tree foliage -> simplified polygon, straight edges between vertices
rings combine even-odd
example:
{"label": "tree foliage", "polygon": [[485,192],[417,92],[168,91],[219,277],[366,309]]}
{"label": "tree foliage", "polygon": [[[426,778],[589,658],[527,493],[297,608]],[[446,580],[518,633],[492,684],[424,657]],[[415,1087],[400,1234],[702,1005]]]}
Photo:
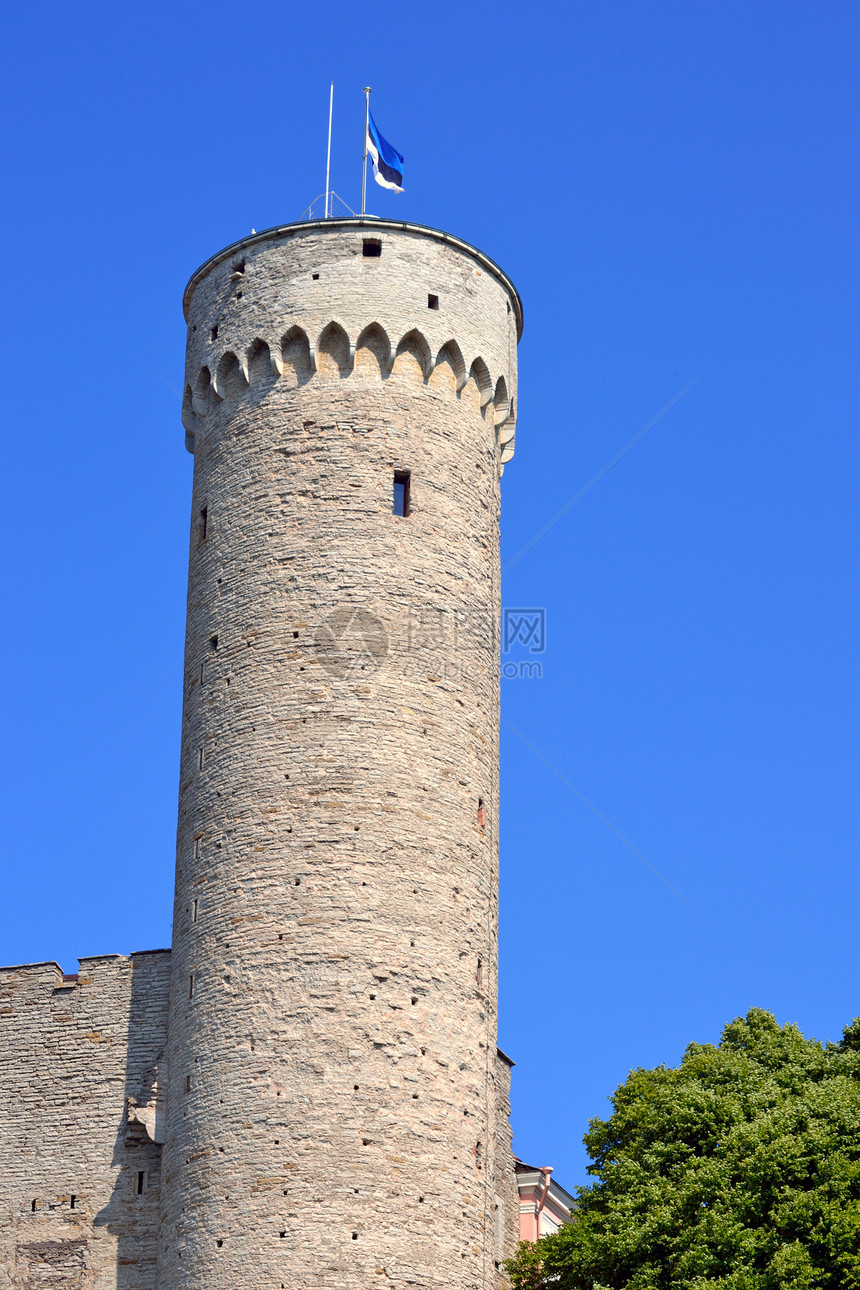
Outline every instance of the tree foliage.
{"label": "tree foliage", "polygon": [[795,1025],[779,1026],[772,1014],[756,1009],[726,1026],[719,1046],[691,1044],[678,1068],[635,1069],[614,1095],[610,1118],[592,1120],[585,1140],[596,1182],[579,1189],[576,1221],[533,1245],[524,1242],[507,1267],[516,1290],[680,1290],[685,1287],[719,1287],[723,1290],[833,1289],[860,1290],[860,1019],[853,1021],[837,1045],[806,1040]]}

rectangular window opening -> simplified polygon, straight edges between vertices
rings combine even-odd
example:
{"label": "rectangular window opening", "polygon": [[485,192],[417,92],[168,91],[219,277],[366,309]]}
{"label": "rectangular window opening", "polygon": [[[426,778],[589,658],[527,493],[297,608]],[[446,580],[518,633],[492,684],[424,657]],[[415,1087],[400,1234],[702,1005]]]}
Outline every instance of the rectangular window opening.
{"label": "rectangular window opening", "polygon": [[200,511],[199,536],[199,539],[201,543],[205,542],[207,538],[208,522],[208,507],[203,507]]}
{"label": "rectangular window opening", "polygon": [[145,1184],[145,1171],[137,1171],[136,1190],[136,1194],[140,1195],[144,1194]]}
{"label": "rectangular window opening", "polygon": [[428,294],[428,308],[434,310],[439,310],[439,299],[438,295],[432,294]]}
{"label": "rectangular window opening", "polygon": [[393,500],[393,513],[398,516],[405,517],[410,514],[410,492],[411,476],[409,472],[395,472],[394,477]]}
{"label": "rectangular window opening", "polygon": [[362,253],[365,258],[377,258],[381,257],[382,245],[380,239],[372,239],[364,238]]}
{"label": "rectangular window opening", "polygon": [[192,973],[189,978],[189,993],[188,995],[189,999],[193,998],[194,988],[194,977]]}
{"label": "rectangular window opening", "polygon": [[196,898],[192,901],[191,914],[191,919],[192,923],[196,923],[198,918],[198,901]]}
{"label": "rectangular window opening", "polygon": [[185,1092],[190,1093],[192,1086],[192,1078],[190,1074],[185,1076]]}
{"label": "rectangular window opening", "polygon": [[70,1208],[73,1209],[76,1207],[76,1195],[72,1194],[70,1197]]}

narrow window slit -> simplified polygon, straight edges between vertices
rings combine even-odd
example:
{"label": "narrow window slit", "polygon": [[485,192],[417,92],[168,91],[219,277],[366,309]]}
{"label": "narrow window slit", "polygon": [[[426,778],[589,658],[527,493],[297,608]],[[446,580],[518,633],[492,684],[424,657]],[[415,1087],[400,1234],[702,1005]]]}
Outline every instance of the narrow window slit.
{"label": "narrow window slit", "polygon": [[191,914],[191,919],[192,923],[196,923],[198,918],[198,899],[196,898],[192,901]]}
{"label": "narrow window slit", "polygon": [[393,514],[404,518],[410,514],[410,492],[411,476],[409,472],[396,471],[394,475],[393,502]]}
{"label": "narrow window slit", "polygon": [[145,1178],[145,1171],[137,1171],[136,1190],[136,1194],[140,1195],[144,1194]]}
{"label": "narrow window slit", "polygon": [[188,995],[189,999],[193,998],[194,990],[194,976],[192,973],[189,977],[189,991]]}
{"label": "narrow window slit", "polygon": [[432,310],[439,310],[439,296],[434,294],[428,294],[428,308]]}

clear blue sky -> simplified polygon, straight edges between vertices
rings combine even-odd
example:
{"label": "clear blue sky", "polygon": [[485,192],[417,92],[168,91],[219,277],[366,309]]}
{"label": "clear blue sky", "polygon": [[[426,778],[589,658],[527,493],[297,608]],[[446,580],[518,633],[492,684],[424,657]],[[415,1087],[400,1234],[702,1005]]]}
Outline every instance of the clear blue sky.
{"label": "clear blue sky", "polygon": [[68,972],[79,955],[169,945],[190,476],[175,393],[183,372],[182,286],[199,263],[236,237],[297,217],[323,186],[328,80],[335,78],[334,188],[354,205],[359,193],[363,85],[372,84],[377,124],[407,158],[402,198],[372,187],[371,209],[455,231],[501,262],[525,299],[517,456],[503,478],[503,553],[511,557],[693,377],[698,381],[505,575],[506,604],[547,608],[544,678],[503,683],[506,716],[695,906],[687,906],[506,727],[502,744],[502,946],[500,1043],[515,1059],[515,1149],[571,1185],[584,1177],[583,1129],[632,1066],[678,1061],[686,1042],[716,1040],[723,1022],[756,1004],[826,1040],[860,1010],[858,951],[857,497],[860,490],[857,231],[860,10],[852,3],[594,3],[411,5],[64,4],[9,10],[2,47],[3,445],[2,493],[3,859],[0,960],[58,959]]}

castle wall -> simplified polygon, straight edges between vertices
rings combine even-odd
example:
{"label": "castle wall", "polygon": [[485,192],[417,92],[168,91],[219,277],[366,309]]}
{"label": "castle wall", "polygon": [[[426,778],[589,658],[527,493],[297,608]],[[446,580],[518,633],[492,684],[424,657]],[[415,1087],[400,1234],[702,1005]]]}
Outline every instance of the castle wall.
{"label": "castle wall", "polygon": [[[260,238],[196,276],[188,307],[189,343],[184,419],[195,454],[170,1023],[168,1111],[159,1284],[172,1290],[206,1287],[365,1290],[378,1286],[482,1290],[494,1284],[506,1220],[498,1219],[499,1154],[510,1149],[496,1055],[499,517],[499,470],[510,454],[518,304],[508,283],[479,257],[416,231],[353,224]],[[392,515],[393,472],[411,471],[411,514]],[[379,238],[381,255],[363,255],[367,235]]]}
{"label": "castle wall", "polygon": [[509,1280],[502,1267],[504,1261],[513,1256],[519,1239],[519,1208],[512,1140],[510,1095],[512,1061],[498,1049],[495,1067],[495,1092],[496,1108],[494,1174],[495,1239],[494,1262],[501,1284],[507,1287]]}
{"label": "castle wall", "polygon": [[54,962],[0,970],[0,1286],[32,1290],[155,1290],[161,1147],[153,1143],[142,1124],[129,1121],[128,1098],[139,1102],[142,1115],[153,1098],[155,1065],[166,1044],[169,950],[125,956],[82,958],[78,978],[65,978]]}

